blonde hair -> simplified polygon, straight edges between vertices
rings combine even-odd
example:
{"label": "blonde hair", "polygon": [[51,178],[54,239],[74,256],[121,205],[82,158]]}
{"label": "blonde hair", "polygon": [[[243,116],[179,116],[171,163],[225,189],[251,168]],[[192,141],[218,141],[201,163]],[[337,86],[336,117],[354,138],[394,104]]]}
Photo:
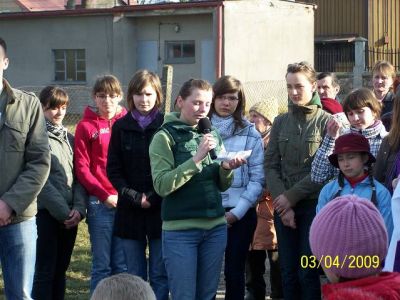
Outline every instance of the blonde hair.
{"label": "blonde hair", "polygon": [[139,277],[137,276],[126,273],[120,273],[104,279],[99,282],[92,295],[91,300],[156,300],[155,295],[149,284]]}
{"label": "blonde hair", "polygon": [[372,70],[372,72],[373,74],[377,72],[379,72],[384,74],[390,76],[393,80],[394,81],[396,77],[396,71],[394,66],[389,62],[384,60],[381,60],[376,62]]}
{"label": "blonde hair", "polygon": [[287,68],[286,78],[289,73],[300,73],[304,74],[310,83],[315,83],[317,80],[317,74],[315,70],[308,62],[302,61],[303,62],[289,64]]}

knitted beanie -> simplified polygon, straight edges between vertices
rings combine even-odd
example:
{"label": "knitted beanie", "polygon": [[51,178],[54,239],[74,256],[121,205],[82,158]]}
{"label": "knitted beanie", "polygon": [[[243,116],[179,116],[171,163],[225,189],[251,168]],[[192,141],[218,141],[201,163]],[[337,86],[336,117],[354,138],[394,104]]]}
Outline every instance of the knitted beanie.
{"label": "knitted beanie", "polygon": [[[312,252],[320,262],[325,269],[339,277],[352,279],[365,277],[380,272],[382,268],[382,263],[386,256],[388,245],[388,237],[384,222],[379,212],[371,201],[354,195],[345,195],[334,199],[325,206],[316,216],[311,224],[309,239]],[[373,260],[379,257],[379,264],[373,263]]]}
{"label": "knitted beanie", "polygon": [[256,112],[261,115],[266,119],[272,124],[276,116],[278,116],[278,100],[274,97],[267,97],[269,98],[264,98],[262,101],[258,102],[251,107],[249,111],[249,112],[253,111]]}

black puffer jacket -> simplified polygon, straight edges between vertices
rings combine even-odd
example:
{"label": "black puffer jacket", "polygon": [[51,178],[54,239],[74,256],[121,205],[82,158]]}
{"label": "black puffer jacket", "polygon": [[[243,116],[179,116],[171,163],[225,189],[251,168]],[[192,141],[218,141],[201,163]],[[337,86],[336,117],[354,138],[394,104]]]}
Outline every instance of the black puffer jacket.
{"label": "black puffer jacket", "polygon": [[[108,178],[119,194],[117,210],[115,218],[114,235],[127,239],[143,240],[147,237],[151,239],[156,239],[161,237],[161,227],[162,223],[160,214],[162,198],[154,192],[151,174],[149,151],[149,145],[154,134],[163,123],[164,116],[160,113],[154,121],[143,130],[133,118],[131,112],[116,122],[113,127],[109,147],[107,165],[107,170]],[[123,188],[130,188],[137,192],[142,193],[151,194],[149,201],[152,206],[146,210],[139,205],[135,205],[130,198],[122,195]]]}

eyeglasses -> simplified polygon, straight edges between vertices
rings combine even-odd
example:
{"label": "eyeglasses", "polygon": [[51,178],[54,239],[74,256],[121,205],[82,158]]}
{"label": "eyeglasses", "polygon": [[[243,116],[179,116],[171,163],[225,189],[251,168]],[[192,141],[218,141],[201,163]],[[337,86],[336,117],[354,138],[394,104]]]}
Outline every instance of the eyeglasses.
{"label": "eyeglasses", "polygon": [[231,96],[221,95],[220,96],[216,96],[216,99],[221,100],[229,100],[231,102],[238,101],[239,99],[239,98],[235,96]]}
{"label": "eyeglasses", "polygon": [[108,98],[111,98],[109,99],[114,100],[120,96],[116,94],[107,95],[109,94],[107,94],[99,93],[95,95],[97,99],[104,101]]}

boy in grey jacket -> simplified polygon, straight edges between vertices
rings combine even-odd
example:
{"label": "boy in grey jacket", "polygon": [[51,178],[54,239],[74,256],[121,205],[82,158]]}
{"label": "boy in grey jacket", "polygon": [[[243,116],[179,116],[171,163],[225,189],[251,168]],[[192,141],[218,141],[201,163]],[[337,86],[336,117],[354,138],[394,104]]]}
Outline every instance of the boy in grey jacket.
{"label": "boy in grey jacket", "polygon": [[36,199],[48,176],[50,164],[50,154],[44,118],[39,101],[33,94],[13,89],[3,77],[3,71],[7,69],[9,63],[7,55],[7,47],[5,41],[0,37],[0,171],[0,258],[3,274],[6,299],[30,299],[34,270],[36,250],[36,238],[37,234],[35,217],[37,210]]}

